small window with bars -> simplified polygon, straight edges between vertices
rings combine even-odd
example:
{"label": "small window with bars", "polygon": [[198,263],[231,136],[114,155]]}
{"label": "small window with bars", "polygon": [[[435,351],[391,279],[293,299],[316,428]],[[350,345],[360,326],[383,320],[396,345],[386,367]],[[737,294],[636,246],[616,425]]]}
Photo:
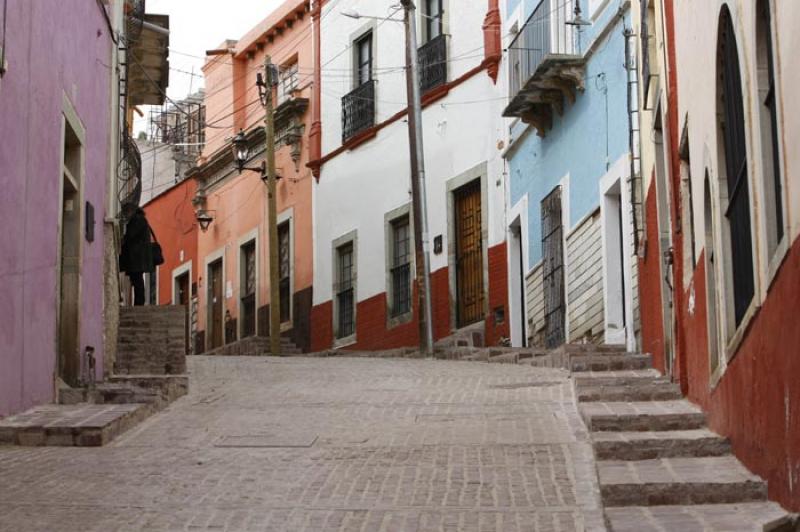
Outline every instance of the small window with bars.
{"label": "small window with bars", "polygon": [[391,316],[396,317],[408,313],[411,309],[411,264],[410,231],[409,216],[404,216],[392,222],[392,240],[391,244],[392,256],[391,279],[392,287]]}
{"label": "small window with bars", "polygon": [[336,298],[337,326],[336,335],[337,338],[345,338],[355,333],[355,317],[353,243],[350,242],[337,248],[337,280],[335,288]]}
{"label": "small window with bars", "polygon": [[290,280],[291,272],[291,255],[290,232],[290,224],[288,221],[281,224],[278,228],[279,256],[279,276],[280,298],[280,314],[281,324],[291,320],[291,284]]}
{"label": "small window with bars", "polygon": [[280,69],[278,86],[277,91],[277,101],[278,105],[292,99],[294,91],[298,88],[299,81],[298,74],[298,64],[296,61],[293,63],[285,66]]}

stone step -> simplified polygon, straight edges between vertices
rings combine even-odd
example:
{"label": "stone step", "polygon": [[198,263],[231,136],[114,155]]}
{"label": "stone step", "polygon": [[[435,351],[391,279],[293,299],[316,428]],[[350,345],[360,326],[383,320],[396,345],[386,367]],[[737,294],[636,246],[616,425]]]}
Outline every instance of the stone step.
{"label": "stone step", "polygon": [[616,532],[639,532],[646,530],[693,532],[707,531],[748,532],[759,531],[768,532],[796,532],[797,515],[789,514],[777,504],[772,502],[750,502],[737,504],[728,504],[642,507],[638,506],[608,508],[605,513],[610,529]]}
{"label": "stone step", "polygon": [[527,360],[532,359],[534,355],[532,351],[514,351],[497,354],[494,350],[490,350],[488,362],[493,363],[505,363],[516,364],[523,363]]}
{"label": "stone step", "polygon": [[605,401],[611,402],[630,401],[652,401],[675,400],[682,398],[680,387],[676,384],[661,380],[641,380],[640,382],[610,386],[576,386],[576,394],[579,402]]}
{"label": "stone step", "polygon": [[149,405],[141,403],[104,405],[83,403],[76,405],[43,405],[4,419],[0,421],[0,444],[27,446],[103,446],[135,424],[140,422],[154,412],[154,408]]}
{"label": "stone step", "polygon": [[610,432],[596,432],[592,434],[593,444],[597,460],[643,460],[674,457],[690,457],[723,456],[731,453],[731,447],[728,440],[707,429],[679,431]]}
{"label": "stone step", "polygon": [[652,360],[650,355],[638,354],[605,354],[603,355],[571,355],[567,368],[574,372],[601,371],[638,370],[647,369],[652,367]]}
{"label": "stone step", "polygon": [[577,387],[590,386],[622,386],[626,385],[652,381],[657,381],[670,382],[658,370],[650,368],[648,369],[612,371],[590,371],[578,373],[572,376],[574,382]]}
{"label": "stone step", "polygon": [[581,404],[579,408],[583,419],[590,431],[616,431],[620,432],[641,431],[657,431],[690,430],[705,428],[705,415],[701,410],[687,401],[679,401],[629,402],[590,402]]}
{"label": "stone step", "polygon": [[667,458],[637,461],[598,461],[597,465],[602,501],[606,507],[742,503],[767,500],[767,487],[764,481],[751,473],[732,456],[719,457],[687,458]]}

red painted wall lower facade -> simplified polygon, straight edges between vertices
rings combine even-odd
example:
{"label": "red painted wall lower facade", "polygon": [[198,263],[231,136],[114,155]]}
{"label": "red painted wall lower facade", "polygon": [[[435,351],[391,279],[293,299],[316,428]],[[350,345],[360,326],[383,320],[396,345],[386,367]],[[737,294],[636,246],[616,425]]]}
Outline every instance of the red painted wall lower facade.
{"label": "red painted wall lower facade", "polygon": [[702,407],[707,412],[711,429],[731,439],[735,455],[752,471],[768,480],[769,496],[791,511],[800,511],[800,239],[796,239],[771,285],[766,300],[752,320],[738,349],[716,386],[712,389],[710,382],[705,270],[705,256],[701,255],[685,300],[689,300],[694,290],[695,305],[692,313],[685,309],[687,317],[682,324],[689,348],[686,354],[689,399]]}
{"label": "red painted wall lower facade", "polygon": [[[412,316],[409,321],[389,328],[387,318],[387,294],[382,293],[357,303],[356,316],[356,343],[345,346],[346,350],[380,350],[419,345],[418,309],[416,283],[414,283]],[[487,345],[494,345],[503,337],[508,337],[507,302],[508,298],[506,244],[502,243],[489,249],[489,276],[488,283],[489,313],[485,319],[485,337]],[[445,267],[431,273],[432,309],[435,341],[449,336],[453,331],[451,327],[451,306],[449,284],[449,269]],[[327,301],[313,307],[311,315],[312,351],[318,351],[332,348],[334,343],[333,318],[333,301]],[[500,309],[506,318],[500,323],[494,323],[494,309]]]}
{"label": "red painted wall lower facade", "polygon": [[662,305],[661,282],[662,277],[661,262],[661,254],[659,241],[655,181],[655,177],[651,179],[645,200],[646,237],[645,244],[645,255],[638,261],[639,275],[639,295],[641,322],[642,352],[652,354],[654,366],[663,373],[666,368],[664,346],[665,342],[662,315]]}

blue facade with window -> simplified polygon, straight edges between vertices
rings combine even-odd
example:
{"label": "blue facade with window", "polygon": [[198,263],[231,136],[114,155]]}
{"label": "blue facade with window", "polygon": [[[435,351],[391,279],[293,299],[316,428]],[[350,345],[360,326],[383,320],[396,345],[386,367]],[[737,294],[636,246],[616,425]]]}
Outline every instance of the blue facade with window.
{"label": "blue facade with window", "polygon": [[[554,9],[568,7],[569,16],[566,21],[572,22],[574,3],[557,0],[508,0],[504,28],[512,28],[516,24],[522,33],[526,25],[540,24],[545,16],[550,39],[560,39],[562,25],[572,32],[574,54],[585,57],[584,88],[576,90],[574,104],[565,98],[562,113],[552,112],[552,126],[545,129],[541,138],[535,128],[517,118],[510,127],[511,142],[507,155],[510,204],[512,208],[527,194],[528,204],[527,241],[530,267],[535,266],[542,258],[540,202],[566,178],[568,183],[564,190],[564,205],[569,207],[563,214],[565,234],[584,217],[598,208],[601,196],[599,181],[619,158],[629,152],[628,95],[624,29],[629,23],[629,13],[620,11],[625,0],[581,1],[582,15],[590,24],[575,31],[576,26],[566,24],[564,16],[555,19],[551,14]],[[517,39],[516,44],[521,49],[525,39]],[[509,64],[509,75],[513,76],[514,64]]]}

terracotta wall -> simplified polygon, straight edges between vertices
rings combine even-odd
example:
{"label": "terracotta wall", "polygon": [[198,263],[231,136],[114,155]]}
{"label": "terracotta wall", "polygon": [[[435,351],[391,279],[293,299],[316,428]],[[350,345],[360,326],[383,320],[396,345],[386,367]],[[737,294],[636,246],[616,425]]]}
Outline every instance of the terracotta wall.
{"label": "terracotta wall", "polygon": [[196,182],[188,178],[173,188],[151,200],[144,208],[148,220],[161,246],[165,262],[158,269],[158,291],[157,304],[162,305],[172,304],[173,271],[191,261],[191,283],[196,283],[199,270],[197,262],[197,237],[198,229],[191,201],[196,191]]}
{"label": "terracotta wall", "polygon": [[642,343],[641,351],[652,355],[654,365],[659,371],[664,372],[666,368],[662,311],[661,281],[662,277],[661,264],[661,255],[659,242],[655,180],[655,176],[650,182],[645,201],[646,233],[646,242],[645,255],[638,260],[639,274],[639,293]]}

